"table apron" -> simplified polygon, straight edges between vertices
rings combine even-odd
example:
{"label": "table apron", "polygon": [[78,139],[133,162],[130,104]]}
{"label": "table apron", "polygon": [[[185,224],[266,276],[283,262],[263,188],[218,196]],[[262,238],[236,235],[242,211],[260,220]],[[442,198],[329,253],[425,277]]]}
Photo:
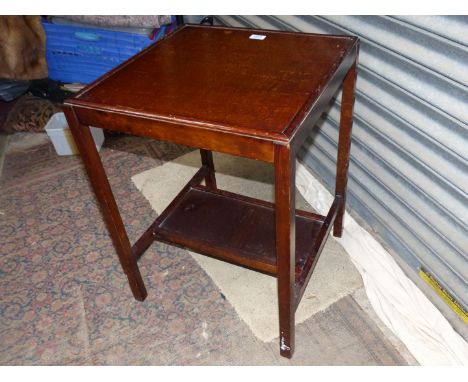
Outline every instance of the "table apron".
{"label": "table apron", "polygon": [[326,87],[308,111],[298,114],[290,126],[291,129],[296,128],[295,134],[291,138],[291,148],[296,154],[304,142],[315,128],[317,122],[322,114],[326,111],[330,104],[333,97],[337,96],[337,92],[343,84],[343,80],[350,69],[357,60],[358,48],[358,43],[353,48],[352,52],[344,58],[340,65],[330,79]]}
{"label": "table apron", "polygon": [[184,124],[160,121],[144,117],[123,114],[81,107],[73,106],[76,115],[81,125],[98,127],[102,128],[150,138],[158,140],[171,142],[197,148],[229,154],[272,163],[274,162],[274,142],[259,138],[239,135],[228,132],[218,131]]}

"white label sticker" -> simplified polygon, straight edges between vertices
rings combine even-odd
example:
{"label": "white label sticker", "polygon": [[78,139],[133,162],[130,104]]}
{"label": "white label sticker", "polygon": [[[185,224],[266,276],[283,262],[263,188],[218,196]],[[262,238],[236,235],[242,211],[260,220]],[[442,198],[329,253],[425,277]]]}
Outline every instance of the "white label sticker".
{"label": "white label sticker", "polygon": [[266,35],[263,35],[254,34],[250,35],[249,39],[258,40],[264,40],[266,37]]}

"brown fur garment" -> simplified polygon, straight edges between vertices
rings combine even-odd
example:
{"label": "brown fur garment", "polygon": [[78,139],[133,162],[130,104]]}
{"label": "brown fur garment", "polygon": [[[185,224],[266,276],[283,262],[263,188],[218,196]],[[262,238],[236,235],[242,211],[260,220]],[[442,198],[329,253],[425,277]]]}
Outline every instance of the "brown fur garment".
{"label": "brown fur garment", "polygon": [[41,22],[41,16],[0,16],[0,78],[5,78],[19,80],[28,80],[45,78],[48,74],[47,65],[45,55],[45,47],[46,37]]}
{"label": "brown fur garment", "polygon": [[2,127],[0,125],[0,132],[8,133],[19,132],[43,132],[46,124],[52,116],[54,114],[62,110],[60,108],[48,100],[27,94],[21,97],[17,100],[9,113]]}

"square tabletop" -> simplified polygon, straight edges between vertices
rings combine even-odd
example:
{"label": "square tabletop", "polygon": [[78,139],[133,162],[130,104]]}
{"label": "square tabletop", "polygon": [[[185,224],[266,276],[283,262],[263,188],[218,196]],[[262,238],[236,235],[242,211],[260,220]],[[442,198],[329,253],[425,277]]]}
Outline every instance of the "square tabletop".
{"label": "square tabletop", "polygon": [[335,75],[343,61],[353,50],[357,42],[357,37],[274,31],[186,25],[159,41],[85,88],[65,104],[76,106],[176,123],[180,123],[276,141],[287,141],[294,133],[300,119],[312,108]]}

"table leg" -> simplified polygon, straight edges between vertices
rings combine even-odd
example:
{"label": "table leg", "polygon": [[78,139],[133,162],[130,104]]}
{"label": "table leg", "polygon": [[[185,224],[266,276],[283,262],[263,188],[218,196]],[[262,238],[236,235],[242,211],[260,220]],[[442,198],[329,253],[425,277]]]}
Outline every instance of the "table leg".
{"label": "table leg", "polygon": [[206,186],[210,188],[215,189],[217,188],[216,182],[214,165],[212,152],[208,150],[200,149],[200,150],[202,165],[207,166],[210,170],[207,177],[205,178]]}
{"label": "table leg", "polygon": [[99,204],[110,235],[112,239],[122,267],[128,279],[134,298],[142,302],[147,296],[147,292],[138,267],[136,258],[132,255],[131,246],[108,180],[103,166],[92,136],[89,127],[80,124],[72,108],[66,108],[64,110],[69,126],[74,138]]}
{"label": "table leg", "polygon": [[338,148],[336,181],[335,196],[340,196],[342,201],[337,214],[334,224],[333,236],[341,238],[343,229],[343,220],[345,211],[346,199],[346,190],[347,186],[349,162],[351,141],[351,133],[353,121],[353,111],[356,77],[357,75],[356,62],[348,72],[344,80],[343,84],[341,108],[340,125]]}
{"label": "table leg", "polygon": [[289,146],[279,145],[275,147],[275,198],[276,220],[276,245],[279,313],[280,341],[280,355],[291,359],[294,349],[295,325],[295,297],[294,293],[295,275],[295,156],[291,151]]}

